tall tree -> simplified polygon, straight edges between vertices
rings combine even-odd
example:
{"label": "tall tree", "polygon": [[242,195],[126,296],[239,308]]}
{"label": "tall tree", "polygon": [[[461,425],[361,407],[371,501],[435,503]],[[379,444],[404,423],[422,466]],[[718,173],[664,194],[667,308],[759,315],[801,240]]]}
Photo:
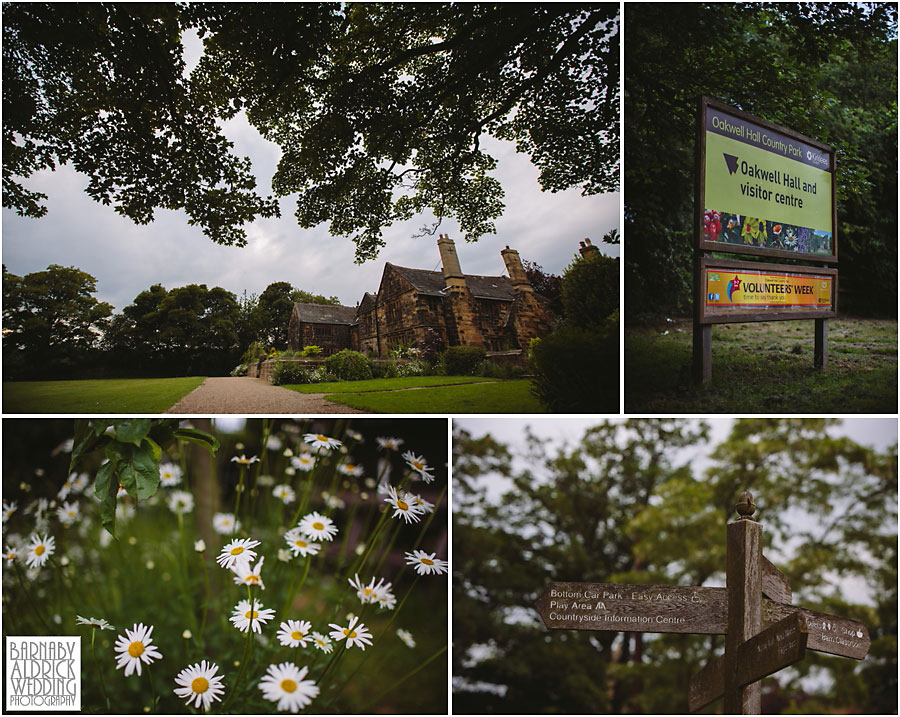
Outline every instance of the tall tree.
{"label": "tall tree", "polygon": [[[483,136],[509,140],[539,168],[542,188],[552,191],[579,186],[585,195],[612,190],[618,186],[618,4],[436,4],[358,3],[234,4],[226,3],[54,5],[16,3],[4,8],[3,45],[3,203],[30,217],[43,215],[42,197],[21,182],[37,170],[68,162],[91,178],[87,193],[137,222],[150,222],[155,208],[184,209],[212,240],[225,244],[245,244],[244,222],[279,213],[275,200],[258,196],[248,160],[234,156],[217,123],[242,111],[265,138],[280,145],[282,157],[271,185],[279,196],[298,194],[296,217],[303,228],[329,221],[331,234],[352,236],[359,261],[376,256],[385,226],[430,208],[439,219],[454,217],[470,241],[494,230],[493,220],[503,212],[503,189],[490,174],[497,162],[482,147]],[[204,56],[186,80],[179,37],[193,28],[204,38]]]}
{"label": "tall tree", "polygon": [[4,376],[9,377],[67,377],[80,367],[97,345],[113,309],[108,303],[99,301],[93,295],[96,291],[96,278],[74,267],[64,267],[53,264],[43,271],[35,272],[19,277],[10,273],[3,266],[3,342]]}

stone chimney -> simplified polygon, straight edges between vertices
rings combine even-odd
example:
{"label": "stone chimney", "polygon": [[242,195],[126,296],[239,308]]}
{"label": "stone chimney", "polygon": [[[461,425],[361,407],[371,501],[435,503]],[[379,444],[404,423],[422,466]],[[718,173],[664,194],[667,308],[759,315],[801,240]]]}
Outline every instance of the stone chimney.
{"label": "stone chimney", "polygon": [[598,254],[600,253],[598,248],[592,244],[589,238],[585,238],[584,241],[580,242],[580,246],[579,251],[582,257],[587,258],[592,255]]}
{"label": "stone chimney", "polygon": [[508,274],[512,282],[514,292],[519,293],[533,293],[533,288],[528,279],[520,258],[518,252],[506,246],[501,252]]}
{"label": "stone chimney", "polygon": [[466,284],[464,276],[461,270],[454,242],[445,234],[439,235],[438,244],[442,265],[442,271],[446,286],[449,288],[466,288]]}

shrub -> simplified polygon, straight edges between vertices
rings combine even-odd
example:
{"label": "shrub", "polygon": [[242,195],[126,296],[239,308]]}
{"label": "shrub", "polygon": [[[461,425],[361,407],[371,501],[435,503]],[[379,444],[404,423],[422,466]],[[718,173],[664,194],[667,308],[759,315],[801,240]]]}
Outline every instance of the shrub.
{"label": "shrub", "polygon": [[396,367],[396,373],[398,377],[421,376],[426,376],[432,373],[431,367],[428,362],[421,359],[415,359],[408,362],[400,364]]}
{"label": "shrub", "polygon": [[312,383],[310,372],[299,363],[291,361],[282,361],[277,362],[273,373],[272,383],[275,385]]}
{"label": "shrub", "polygon": [[466,376],[474,374],[479,364],[485,360],[486,352],[484,348],[475,346],[454,346],[448,348],[443,355],[443,360],[446,372],[446,375],[451,375]]}
{"label": "shrub", "polygon": [[255,362],[267,355],[267,350],[264,344],[258,341],[255,341],[250,344],[242,356],[241,360],[243,364],[247,364]]}
{"label": "shrub", "polygon": [[233,369],[230,373],[230,376],[235,377],[245,376],[247,372],[247,364],[240,364]]}
{"label": "shrub", "polygon": [[445,347],[443,339],[439,332],[430,327],[426,329],[426,334],[425,338],[416,344],[420,357],[433,366],[437,363]]}
{"label": "shrub", "polygon": [[322,354],[323,348],[315,345],[310,345],[303,348],[299,353],[300,356],[305,357],[316,356]]}
{"label": "shrub", "polygon": [[372,368],[373,378],[393,378],[397,377],[397,364],[393,361],[388,361],[384,362],[372,362]]}
{"label": "shrub", "polygon": [[497,364],[492,361],[486,360],[479,365],[477,375],[490,378],[503,379],[507,379],[520,378],[525,372],[522,368],[516,365],[508,364]]}
{"label": "shrub", "polygon": [[371,364],[368,358],[361,353],[344,349],[326,359],[326,369],[341,380],[364,380],[373,378]]}
{"label": "shrub", "polygon": [[589,331],[576,327],[564,327],[547,336],[533,346],[531,362],[534,375],[532,392],[551,412],[576,413],[616,413],[619,409],[619,367],[618,312],[615,312],[602,331]]}

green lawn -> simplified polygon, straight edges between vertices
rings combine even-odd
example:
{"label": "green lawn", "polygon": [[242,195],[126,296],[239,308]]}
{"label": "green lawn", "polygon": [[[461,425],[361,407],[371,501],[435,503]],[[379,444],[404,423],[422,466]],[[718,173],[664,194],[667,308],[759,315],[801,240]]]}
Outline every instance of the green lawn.
{"label": "green lawn", "polygon": [[301,393],[361,393],[365,392],[443,386],[471,383],[488,382],[495,380],[487,378],[471,376],[418,376],[412,377],[350,381],[327,382],[311,384],[286,384],[281,386]]}
{"label": "green lawn", "polygon": [[356,393],[339,393],[326,396],[328,400],[375,413],[540,413],[545,412],[542,406],[530,393],[531,381],[523,379],[485,383],[404,390]]}
{"label": "green lawn", "polygon": [[829,320],[828,368],[820,372],[813,368],[814,324],[812,320],[715,325],[712,330],[712,383],[702,387],[691,383],[691,320],[680,320],[654,326],[627,327],[625,338],[625,410],[632,413],[897,413],[897,321],[841,318]]}
{"label": "green lawn", "polygon": [[183,378],[143,379],[117,379],[52,381],[3,382],[3,413],[62,413],[129,414],[162,413],[203,382],[205,377],[187,377]]}

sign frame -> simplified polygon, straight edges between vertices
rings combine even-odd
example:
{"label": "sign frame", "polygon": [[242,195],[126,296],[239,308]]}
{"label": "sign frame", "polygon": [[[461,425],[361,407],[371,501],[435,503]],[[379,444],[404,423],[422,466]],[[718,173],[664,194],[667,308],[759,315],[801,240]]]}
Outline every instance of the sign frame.
{"label": "sign frame", "polygon": [[[838,259],[838,245],[836,191],[836,154],[833,147],[789,129],[737,109],[723,102],[707,96],[701,96],[698,109],[696,153],[695,151],[696,171],[694,231],[694,248],[698,251],[710,251],[801,260],[816,263],[836,263]],[[806,253],[763,247],[709,241],[703,238],[703,219],[706,208],[706,135],[707,115],[709,107],[736,118],[811,146],[821,151],[828,156],[828,171],[831,177],[832,250],[830,254]]]}
{"label": "sign frame", "polygon": [[[703,324],[710,324],[809,319],[825,319],[837,317],[838,289],[838,269],[830,267],[817,267],[722,259],[700,256],[698,264],[698,272],[695,283],[696,291],[694,299],[698,308],[698,323]],[[776,311],[772,310],[760,311],[751,307],[726,313],[708,314],[706,304],[706,284],[704,280],[707,270],[720,268],[726,271],[767,271],[783,273],[812,274],[830,278],[832,283],[831,309]]]}

